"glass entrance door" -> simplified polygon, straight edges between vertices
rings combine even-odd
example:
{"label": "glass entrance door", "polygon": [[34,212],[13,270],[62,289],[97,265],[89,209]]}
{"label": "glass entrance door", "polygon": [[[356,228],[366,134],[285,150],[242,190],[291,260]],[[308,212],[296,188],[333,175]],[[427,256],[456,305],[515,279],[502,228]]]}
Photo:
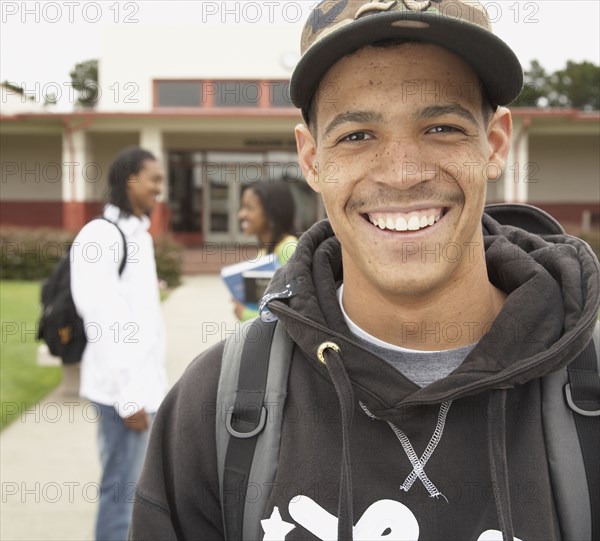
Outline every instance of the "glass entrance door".
{"label": "glass entrance door", "polygon": [[198,245],[202,242],[252,244],[257,240],[242,234],[237,216],[239,210],[242,190],[248,184],[263,180],[288,182],[296,205],[296,231],[298,235],[324,216],[324,210],[318,196],[308,186],[302,176],[295,153],[291,151],[239,152],[231,151],[182,151],[169,152],[169,203],[172,213],[172,228],[181,240],[190,245]]}
{"label": "glass entrance door", "polygon": [[184,152],[170,152],[169,157],[169,202],[171,213],[172,230],[177,233],[195,233],[200,234],[202,221],[201,217],[202,207],[202,170],[201,166],[202,160],[202,154],[198,152],[194,153]]}

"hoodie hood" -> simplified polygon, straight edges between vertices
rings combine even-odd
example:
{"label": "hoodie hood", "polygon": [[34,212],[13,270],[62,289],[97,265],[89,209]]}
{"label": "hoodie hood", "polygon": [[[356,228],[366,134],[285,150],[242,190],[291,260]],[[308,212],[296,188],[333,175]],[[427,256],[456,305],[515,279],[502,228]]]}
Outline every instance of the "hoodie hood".
{"label": "hoodie hood", "polygon": [[335,293],[343,280],[340,244],[327,220],[317,223],[302,236],[292,259],[275,274],[265,297],[270,312],[280,319],[293,339],[324,377],[328,378],[327,371],[317,358],[318,347],[324,342],[333,341],[340,347],[344,365],[357,398],[377,417],[384,419],[393,415],[399,407],[420,404],[436,404],[494,389],[507,389],[541,377],[566,365],[586,346],[592,335],[600,304],[600,273],[598,261],[588,245],[579,239],[564,234],[557,222],[540,210],[524,205],[495,205],[487,208],[482,220],[489,280],[508,295],[503,308],[487,332],[461,365],[448,376],[424,388],[418,387],[356,340],[345,322]]}

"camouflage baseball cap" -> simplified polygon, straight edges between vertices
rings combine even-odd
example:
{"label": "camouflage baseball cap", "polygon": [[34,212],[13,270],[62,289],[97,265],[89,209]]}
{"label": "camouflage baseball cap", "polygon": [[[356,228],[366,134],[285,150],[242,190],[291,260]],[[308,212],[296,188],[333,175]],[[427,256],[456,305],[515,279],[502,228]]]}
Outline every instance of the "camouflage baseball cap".
{"label": "camouflage baseball cap", "polygon": [[304,118],[307,122],[307,107],[319,83],[329,69],[342,57],[374,42],[392,39],[403,39],[432,43],[448,49],[464,59],[480,77],[494,105],[505,105],[513,101],[520,93],[523,83],[523,70],[517,57],[507,44],[494,34],[485,8],[476,0],[324,0],[315,7],[303,30],[301,46],[302,56],[292,76],[290,89],[292,104],[302,109]]}

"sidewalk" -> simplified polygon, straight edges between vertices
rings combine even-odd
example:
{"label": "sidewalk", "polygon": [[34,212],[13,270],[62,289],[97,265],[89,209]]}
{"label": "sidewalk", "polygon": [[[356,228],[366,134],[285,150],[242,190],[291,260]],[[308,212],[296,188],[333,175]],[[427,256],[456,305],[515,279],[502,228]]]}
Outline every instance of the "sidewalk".
{"label": "sidewalk", "polygon": [[[34,540],[93,540],[95,516],[98,498],[99,465],[97,455],[95,409],[61,386],[4,430],[0,436],[0,464],[1,486],[0,537],[1,541]],[[235,319],[227,290],[217,275],[184,277],[184,284],[173,292],[163,304],[168,340],[168,356],[167,363],[169,380],[172,385],[196,355],[222,339],[235,326]]]}

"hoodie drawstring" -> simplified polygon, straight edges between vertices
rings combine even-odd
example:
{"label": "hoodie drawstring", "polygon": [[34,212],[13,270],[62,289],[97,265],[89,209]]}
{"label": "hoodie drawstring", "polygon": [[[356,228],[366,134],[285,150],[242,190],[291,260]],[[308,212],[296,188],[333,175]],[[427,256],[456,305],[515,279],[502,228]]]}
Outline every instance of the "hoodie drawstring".
{"label": "hoodie drawstring", "polygon": [[[446,419],[449,410],[452,404],[452,400],[444,403],[440,406],[438,418],[434,432],[424,452],[419,459],[409,439],[404,432],[391,422],[386,421],[400,442],[407,457],[413,467],[412,471],[400,487],[401,491],[408,492],[416,480],[420,479],[430,496],[435,498],[442,497],[448,502],[447,498],[441,493],[429,478],[425,472],[424,467],[433,454],[442,437]],[[361,401],[359,403],[361,407],[368,417],[374,420],[378,420]]]}
{"label": "hoodie drawstring", "polygon": [[491,391],[488,403],[488,450],[493,490],[498,518],[504,541],[513,541],[514,537],[511,508],[506,449],[506,389]]}
{"label": "hoodie drawstring", "polygon": [[[354,395],[350,380],[342,362],[339,346],[333,342],[324,342],[318,347],[317,358],[327,368],[336,392],[340,406],[342,422],[342,455],[338,504],[338,541],[353,541],[353,499],[349,434],[353,416]],[[500,527],[504,541],[514,541],[506,449],[506,389],[491,391],[488,403],[488,453],[494,497]],[[421,459],[428,458],[441,438],[446,415],[452,403],[443,403],[434,436],[439,433],[434,442],[430,442],[431,450]],[[437,496],[442,494],[432,494]]]}
{"label": "hoodie drawstring", "polygon": [[[341,409],[342,425],[342,458],[340,482],[340,489],[338,501],[338,541],[353,541],[353,497],[349,437],[349,433],[353,417],[354,396],[350,380],[341,359],[339,346],[332,342],[326,342],[320,345],[317,355],[320,362],[325,365],[333,382]],[[327,359],[324,358],[327,352]]]}

